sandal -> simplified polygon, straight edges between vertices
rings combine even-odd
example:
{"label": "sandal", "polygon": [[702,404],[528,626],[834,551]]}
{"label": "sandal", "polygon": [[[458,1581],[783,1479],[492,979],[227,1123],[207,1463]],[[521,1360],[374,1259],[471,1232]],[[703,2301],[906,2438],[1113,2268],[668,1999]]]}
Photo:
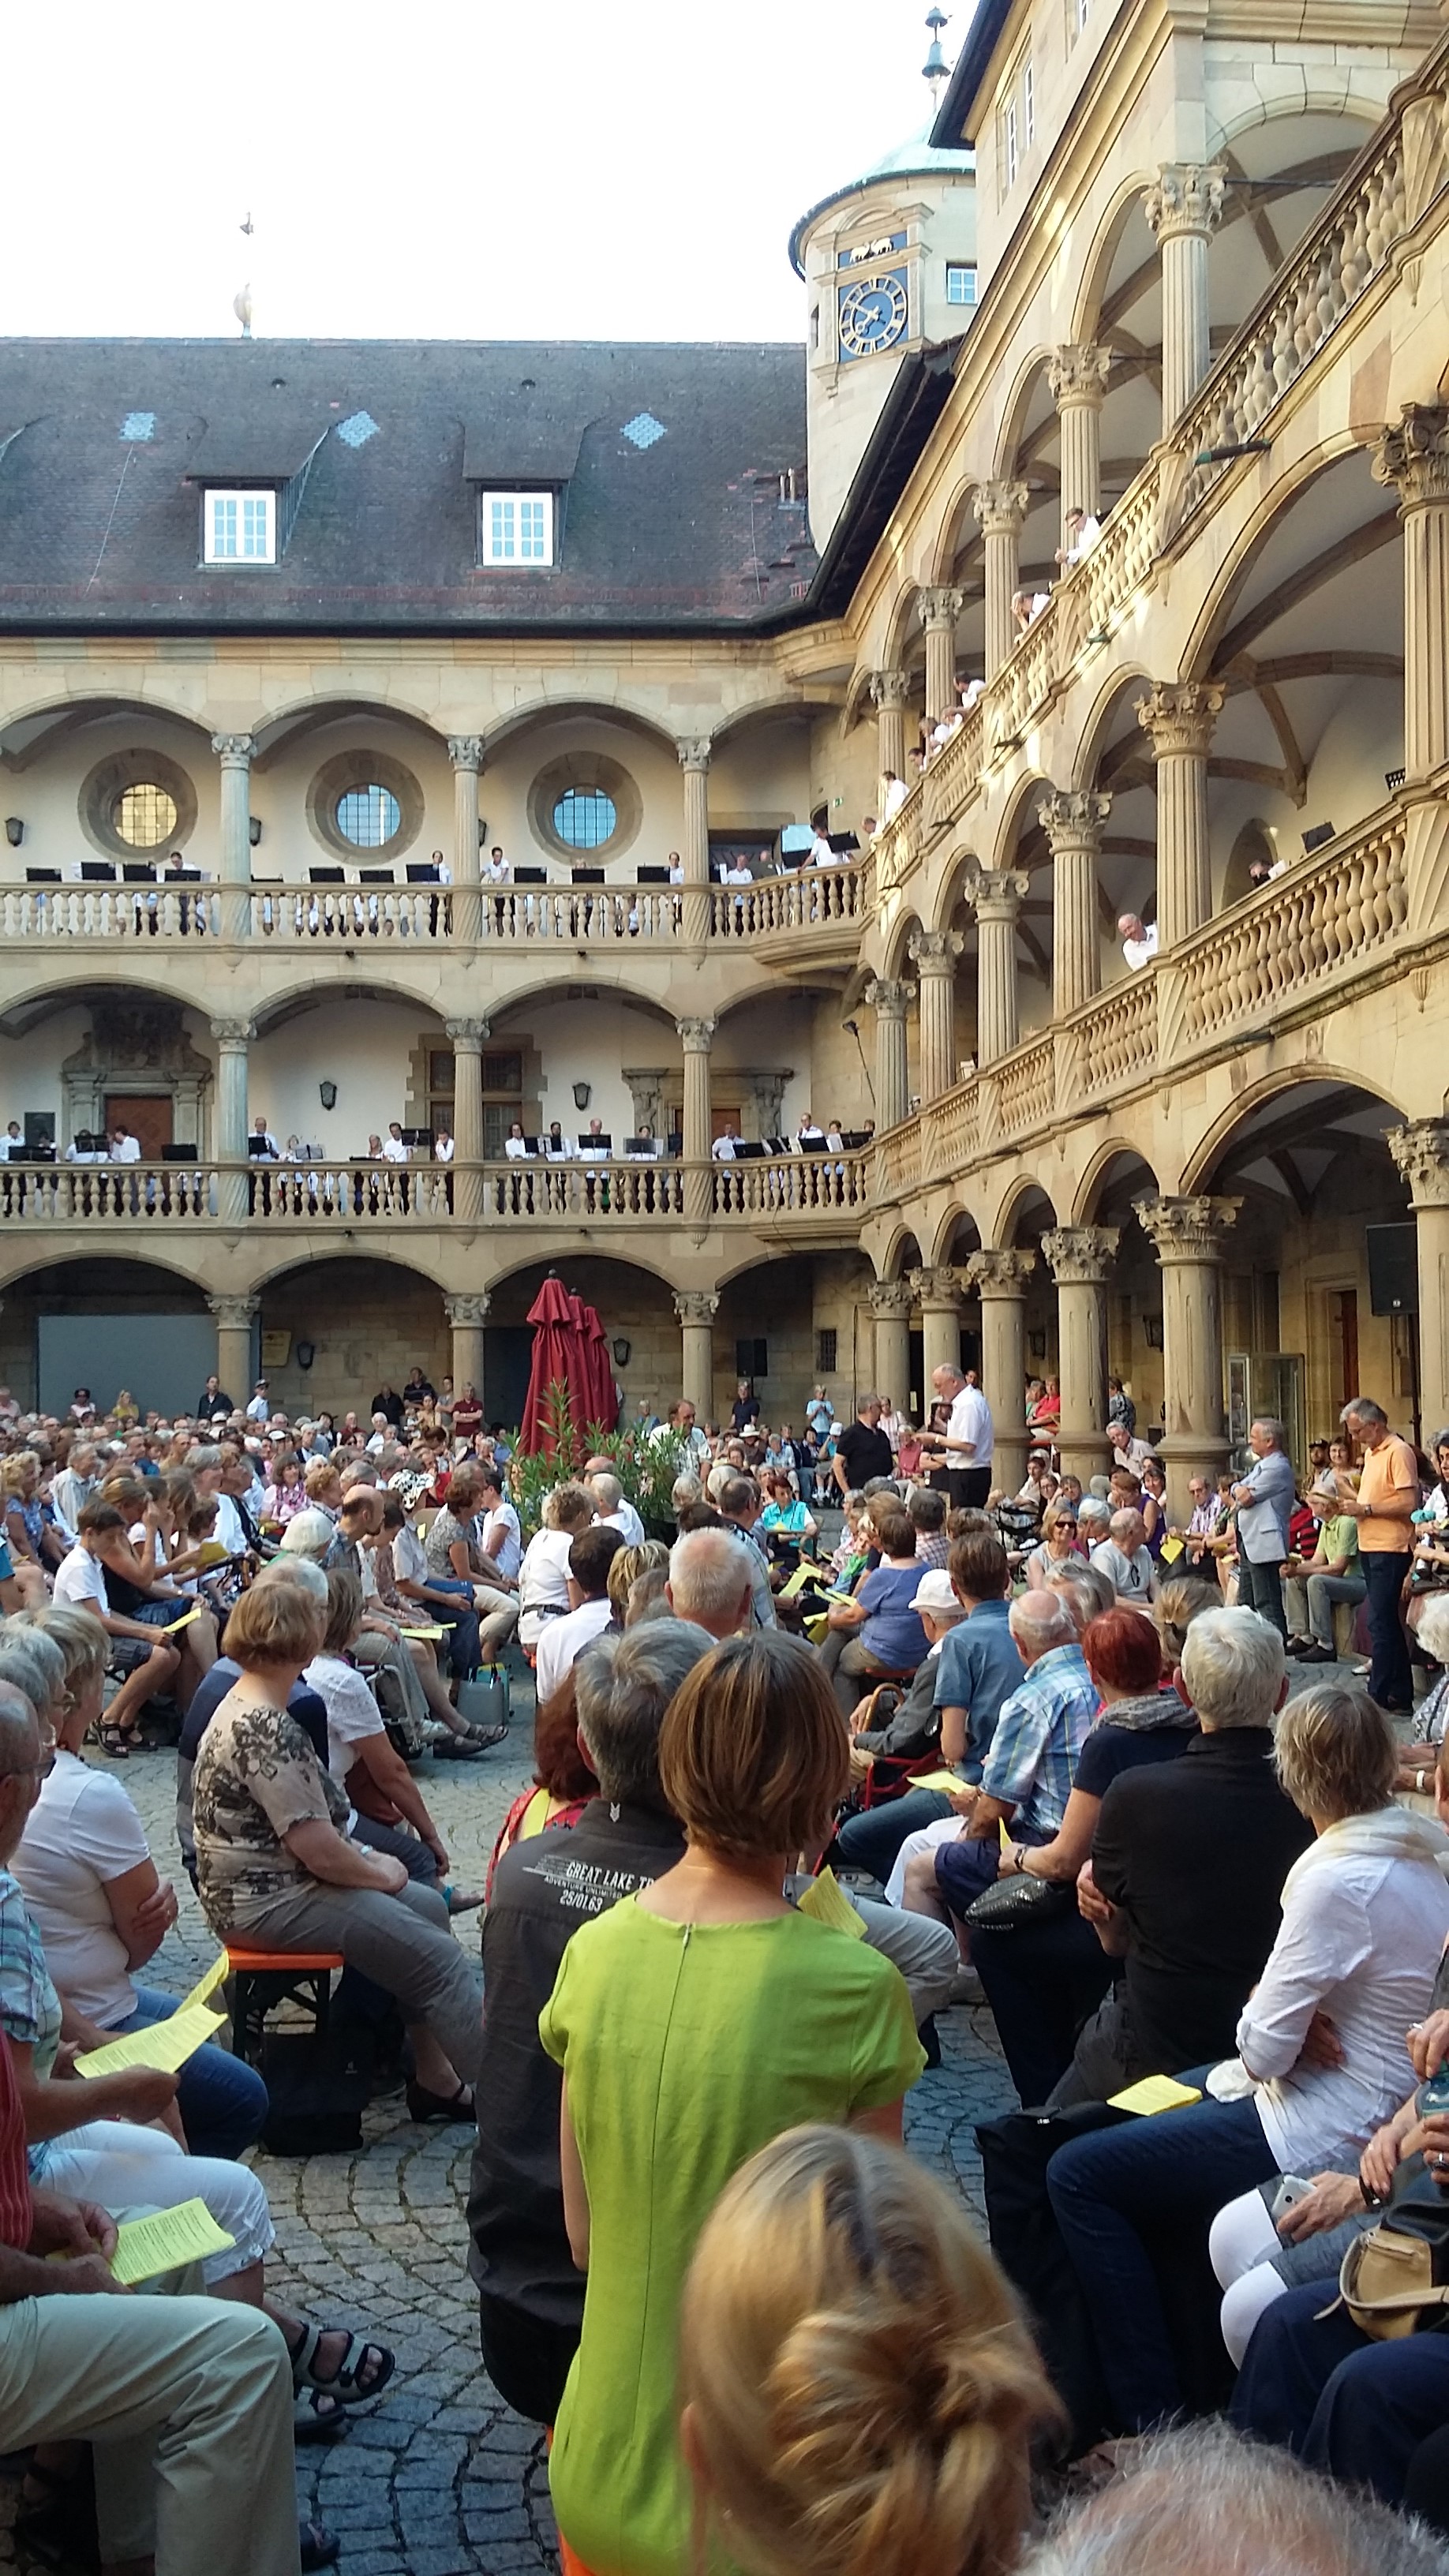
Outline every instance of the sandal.
{"label": "sandal", "polygon": [[439,2121],[472,2122],[477,2117],[472,2089],[465,2082],[460,2084],[454,2096],[444,2097],[431,2092],[411,2080],[406,2086],[406,2100],[410,2118],[417,2124]]}
{"label": "sandal", "polygon": [[450,1916],[458,1916],[481,1907],[485,1901],[483,1893],[449,1886],[443,1890]]}
{"label": "sandal", "polygon": [[503,1741],[509,1734],[509,1724],[505,1721],[489,1727],[470,1727],[469,1740],[481,1751],[490,1749]]}
{"label": "sandal", "polygon": [[94,1730],[95,1739],[101,1750],[113,1759],[129,1758],[133,1749],[134,1727],[126,1727],[104,1721],[98,1721]]}
{"label": "sandal", "polygon": [[294,2403],[294,2443],[301,2445],[334,2443],[348,2433],[350,2425],[340,2398],[329,2389],[308,2387],[296,2393]]}
{"label": "sandal", "polygon": [[439,1759],[471,1760],[479,1757],[485,1748],[483,1741],[471,1734],[448,1733],[447,1739],[433,1746],[434,1758]]}
{"label": "sandal", "polygon": [[[295,2391],[309,2389],[334,2399],[340,2407],[370,2401],[385,2389],[397,2365],[393,2351],[341,2327],[309,2326],[305,2327],[300,2342],[289,2350]],[[348,2341],[339,2369],[323,2377],[315,2366],[319,2342],[329,2333],[347,2333]],[[361,2378],[362,2367],[370,2354],[377,2358],[377,2371],[365,2385]]]}
{"label": "sandal", "polygon": [[340,2554],[340,2541],[337,2535],[319,2523],[299,2520],[298,2529],[299,2551],[299,2565],[304,2576],[310,2576],[310,2571],[318,2570],[335,2564]]}

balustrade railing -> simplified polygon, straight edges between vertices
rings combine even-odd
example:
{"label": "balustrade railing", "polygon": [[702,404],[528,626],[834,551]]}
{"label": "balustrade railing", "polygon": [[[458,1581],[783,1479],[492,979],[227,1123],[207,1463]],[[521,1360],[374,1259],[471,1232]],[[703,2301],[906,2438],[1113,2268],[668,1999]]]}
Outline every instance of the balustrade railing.
{"label": "balustrade railing", "polygon": [[755,880],[748,886],[711,888],[710,928],[713,935],[721,939],[753,937],[859,924],[867,911],[867,870],[864,861],[836,868],[808,868],[790,876]]}
{"label": "balustrade railing", "polygon": [[4,888],[0,893],[0,930],[7,941],[76,938],[134,942],[220,932],[220,898],[217,890],[80,885]]}
{"label": "balustrade railing", "polygon": [[1074,1015],[1069,1024],[1075,1039],[1079,1089],[1086,1100],[1113,1090],[1150,1071],[1155,1066],[1157,1039],[1157,997],[1155,976],[1139,974],[1116,984]]}
{"label": "balustrade railing", "polygon": [[1237,1023],[1268,1017],[1344,967],[1370,964],[1389,947],[1407,917],[1406,846],[1403,820],[1394,811],[1319,851],[1259,892],[1250,902],[1218,917],[1171,960],[1180,980],[1182,1032],[1185,1043],[1206,1041]]}
{"label": "balustrade railing", "polygon": [[1050,1117],[1054,1104],[1054,1058],[1052,1041],[1049,1037],[1035,1038],[990,1068],[998,1076],[1001,1125],[1007,1135],[1019,1134]]}

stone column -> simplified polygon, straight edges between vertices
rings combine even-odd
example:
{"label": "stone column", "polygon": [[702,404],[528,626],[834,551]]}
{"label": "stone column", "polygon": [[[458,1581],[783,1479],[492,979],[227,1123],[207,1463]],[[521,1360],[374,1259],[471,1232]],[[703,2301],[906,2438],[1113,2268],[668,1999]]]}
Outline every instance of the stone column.
{"label": "stone column", "polygon": [[873,1389],[890,1394],[899,1408],[910,1405],[910,1318],[914,1301],[909,1281],[901,1280],[874,1284],[868,1295],[873,1321]]}
{"label": "stone column", "polygon": [[976,913],[978,925],[978,984],[977,1061],[982,1068],[1016,1047],[1019,1031],[1015,930],[1021,903],[1028,889],[1029,877],[1021,871],[981,871],[967,884],[964,894]]}
{"label": "stone column", "polygon": [[1157,1250],[1163,1290],[1164,1439],[1161,1450],[1168,1472],[1170,1511],[1180,1525],[1192,1509],[1186,1482],[1193,1472],[1217,1478],[1230,1454],[1225,1416],[1221,1290],[1222,1240],[1242,1205],[1241,1199],[1195,1196],[1143,1198],[1134,1202],[1140,1223]]}
{"label": "stone column", "polygon": [[675,1291],[673,1303],[680,1323],[682,1343],[681,1392],[693,1405],[700,1424],[712,1415],[713,1365],[713,1320],[720,1300],[717,1293],[705,1290]]}
{"label": "stone column", "polygon": [[451,909],[454,939],[464,943],[476,943],[481,933],[478,785],[483,765],[484,740],[476,736],[449,737],[447,747],[455,778],[453,886]]}
{"label": "stone column", "polygon": [[1119,1229],[1089,1226],[1051,1230],[1042,1238],[1042,1251],[1057,1286],[1061,1425],[1059,1443],[1062,1468],[1086,1482],[1105,1469],[1110,1445],[1105,1434],[1107,1357],[1106,1291],[1113,1276]]}
{"label": "stone column", "polygon": [[[444,1024],[454,1055],[454,1142],[455,1148],[453,1206],[455,1215],[476,1223],[482,1214],[482,1177],[479,1168],[483,1154],[482,1051],[489,1034],[489,1022],[482,1019],[449,1019]],[[455,1388],[460,1383],[454,1370]]]}
{"label": "stone column", "polygon": [[908,980],[876,979],[866,985],[864,998],[876,1015],[876,1051],[875,1106],[878,1132],[894,1127],[909,1114],[909,1089],[906,1014],[916,987]]}
{"label": "stone column", "polygon": [[904,670],[893,668],[878,671],[871,675],[869,689],[871,701],[877,712],[878,740],[878,776],[883,780],[887,772],[898,778],[905,777],[905,710],[908,698],[908,678]]}
{"label": "stone column", "polygon": [[982,1313],[982,1383],[993,1417],[995,1458],[1001,1463],[993,1479],[1013,1495],[1024,1483],[1030,1443],[1025,1418],[1025,1317],[1027,1288],[1037,1265],[1034,1249],[979,1250],[967,1263],[967,1275],[980,1294]]}
{"label": "stone column", "polygon": [[206,1301],[216,1323],[217,1356],[215,1368],[223,1389],[242,1405],[248,1401],[252,1384],[252,1327],[261,1301],[255,1296],[209,1294]]}
{"label": "stone column", "polygon": [[928,1409],[932,1400],[931,1381],[934,1371],[943,1367],[960,1368],[960,1329],[961,1291],[958,1273],[948,1266],[911,1271],[908,1281],[921,1310],[924,1384],[921,1390],[923,1407]]}
{"label": "stone column", "polygon": [[1397,489],[1404,532],[1405,680],[1404,721],[1406,783],[1414,784],[1436,773],[1449,759],[1449,405],[1405,404],[1399,424],[1386,430],[1372,458],[1375,479]]}
{"label": "stone column", "polygon": [[1160,164],[1158,180],[1145,192],[1144,211],[1161,253],[1163,316],[1163,428],[1168,435],[1193,397],[1210,366],[1208,245],[1222,215],[1226,174],[1220,165]]}
{"label": "stone column", "polygon": [[965,594],[953,587],[932,587],[921,591],[920,602],[925,642],[925,718],[929,727],[956,706],[955,673],[955,630]]}
{"label": "stone column", "polygon": [[255,745],[252,735],[218,733],[212,737],[212,747],[220,762],[220,838],[221,936],[230,942],[248,937],[251,924],[251,867],[249,773]]}
{"label": "stone column", "polygon": [[1004,480],[984,483],[975,492],[973,506],[984,537],[985,595],[985,674],[989,683],[1007,660],[1017,639],[1011,604],[1020,585],[1019,546],[1030,494],[1026,482]]}
{"label": "stone column", "polygon": [[711,737],[682,738],[676,746],[683,775],[684,804],[681,857],[684,873],[682,925],[686,945],[702,946],[707,939],[710,913],[708,823],[708,782],[711,759]]}
{"label": "stone column", "polygon": [[254,1029],[251,1020],[219,1018],[211,1022],[211,1032],[219,1051],[212,1144],[213,1155],[223,1167],[218,1184],[218,1215],[234,1223],[244,1222],[248,1212],[248,1048]]}
{"label": "stone column", "polygon": [[1207,781],[1207,760],[1215,723],[1225,701],[1225,685],[1214,680],[1155,684],[1137,708],[1138,720],[1149,737],[1157,774],[1157,922],[1160,952],[1169,950],[1212,917]]}
{"label": "stone column", "polygon": [[1066,519],[1074,508],[1094,517],[1099,514],[1101,501],[1100,458],[1100,421],[1112,359],[1112,350],[1088,342],[1059,347],[1048,365],[1048,383],[1060,420],[1061,490],[1063,542],[1068,543]]}
{"label": "stone column", "polygon": [[1428,1431],[1449,1421],[1449,1122],[1426,1118],[1388,1131],[1386,1141],[1410,1192],[1416,1222],[1419,1301],[1418,1320],[1422,1422]]}
{"label": "stone column", "polygon": [[444,1295],[444,1306],[451,1333],[451,1371],[455,1393],[460,1396],[470,1382],[481,1399],[484,1385],[484,1329],[491,1301],[487,1291]]}
{"label": "stone column", "polygon": [[921,930],[911,935],[908,952],[919,973],[920,1021],[920,1095],[923,1102],[937,1098],[954,1086],[956,1075],[954,985],[956,962],[965,946],[962,934],[955,932],[929,932]]}
{"label": "stone column", "polygon": [[1099,870],[1102,828],[1110,811],[1112,798],[1103,792],[1054,790],[1040,802],[1037,812],[1051,848],[1053,860],[1053,1015],[1059,1019],[1098,993],[1100,981]]}
{"label": "stone column", "polygon": [[685,1214],[690,1223],[703,1226],[710,1216],[712,1167],[711,1156],[710,1051],[716,1022],[710,1018],[686,1017],[675,1022],[684,1052],[682,1099],[682,1154],[685,1167]]}

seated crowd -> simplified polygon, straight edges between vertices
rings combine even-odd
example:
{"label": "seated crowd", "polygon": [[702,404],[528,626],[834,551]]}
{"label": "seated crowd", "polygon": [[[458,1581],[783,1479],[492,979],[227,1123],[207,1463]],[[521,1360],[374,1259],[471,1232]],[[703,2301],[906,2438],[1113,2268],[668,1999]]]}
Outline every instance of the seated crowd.
{"label": "seated crowd", "polygon": [[[91,2444],[102,2561],[285,2574],[335,2557],[336,2537],[297,2518],[286,2440],[327,2438],[395,2372],[382,2343],[290,2312],[267,2292],[267,2193],[241,2158],[270,2117],[263,2077],[210,2040],[182,2065],[76,2079],[75,2054],[169,2018],[180,1998],[138,1980],[179,1913],[113,1762],[157,1734],[177,1747],[177,1839],[207,1925],[233,1951],[342,1959],[339,2008],[366,2026],[414,2121],[477,2123],[467,2229],[486,2369],[505,2400],[548,2433],[565,2576],[673,2576],[718,2548],[739,2568],[856,2576],[1186,2568],[1427,2571],[1449,2533],[1449,2355],[1432,2278],[1449,2225],[1449,1794],[1440,1684],[1413,1713],[1414,1666],[1448,1659],[1449,1433],[1436,1486],[1366,1398],[1300,1497],[1280,1424],[1253,1424],[1250,1467],[1173,1527],[1161,1468],[1114,1381],[1110,1472],[1086,1487],[1056,1467],[1056,1387],[1029,1389],[1033,1458],[1019,1493],[995,1488],[991,1413],[970,1377],[942,1368],[920,1431],[873,1394],[842,1424],[819,1390],[802,1441],[762,1429],[747,1381],[722,1432],[679,1402],[547,1489],[529,1536],[507,1450],[425,1387],[380,1391],[372,1423],[277,1424],[263,1384],[239,1419],[214,1381],[180,1427],[4,1420],[7,1563],[0,1646],[0,2373],[12,2443],[33,2451],[22,2512],[41,2547],[66,2537],[77,2491],[68,2445]],[[512,1656],[534,1672],[535,1772],[498,1834],[483,1917],[481,1974],[453,1927],[482,1898],[456,1887],[416,1766],[502,1737],[467,1713]],[[938,2018],[960,2005],[989,2017],[1023,2112],[983,2126],[991,2252],[951,2191],[902,2153],[904,2099],[942,2058]],[[201,2199],[229,2248],[108,2306],[115,2218]],[[1289,1658],[1329,1659],[1335,1610],[1364,1606],[1371,1672],[1288,1693]],[[673,1538],[651,1537],[626,1489],[641,1459],[672,1497]],[[1395,2275],[1379,2236],[1434,2257]]]}

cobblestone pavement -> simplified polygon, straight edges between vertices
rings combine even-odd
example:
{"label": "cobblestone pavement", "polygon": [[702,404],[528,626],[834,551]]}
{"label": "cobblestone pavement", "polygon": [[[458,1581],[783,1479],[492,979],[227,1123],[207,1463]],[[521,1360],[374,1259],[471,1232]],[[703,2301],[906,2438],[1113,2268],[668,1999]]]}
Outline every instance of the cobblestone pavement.
{"label": "cobblestone pavement", "polygon": [[[482,2368],[464,2251],[471,2131],[414,2128],[397,2094],[375,2105],[365,2119],[366,2147],[358,2155],[255,2160],[271,2199],[279,2243],[268,2272],[276,2291],[315,2320],[368,2329],[397,2350],[398,2373],[377,2407],[353,2412],[349,2436],[333,2448],[298,2450],[299,2506],[342,2534],[344,2576],[527,2576],[557,2569],[557,2557],[540,2436],[501,2402]],[[924,2077],[907,2103],[906,2134],[914,2151],[953,2179],[979,2214],[982,2189],[972,2124],[1015,2104],[988,2010],[956,2008],[940,2016],[944,2064]],[[473,1765],[425,1761],[418,1776],[452,1855],[456,1883],[480,1885],[498,1825],[530,1768],[531,1706],[519,1692],[510,1742]],[[215,1954],[215,1945],[176,1861],[172,1824],[173,1766],[168,1754],[135,1757],[123,1771],[163,1871],[175,1872],[181,1917],[155,1963],[152,1981],[184,1991]],[[13,2550],[9,2528],[16,2487],[0,2481],[0,2566],[38,2564]],[[1343,1673],[1327,1666],[1301,1676],[1291,1667],[1294,1689]],[[478,1917],[464,1917],[458,1929],[466,1944],[476,1940]]]}

